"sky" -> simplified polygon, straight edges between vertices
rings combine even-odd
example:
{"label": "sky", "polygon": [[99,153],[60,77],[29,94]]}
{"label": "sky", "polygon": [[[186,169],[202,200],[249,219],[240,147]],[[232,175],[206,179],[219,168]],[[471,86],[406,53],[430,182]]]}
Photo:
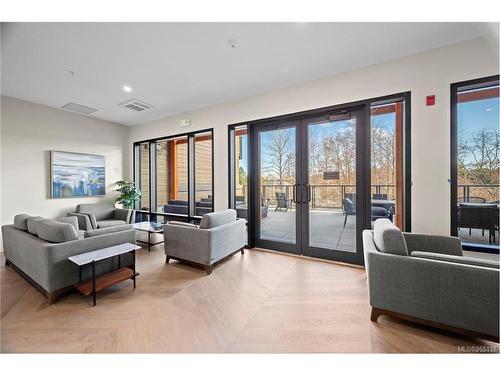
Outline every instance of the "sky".
{"label": "sky", "polygon": [[493,98],[491,99],[480,100],[458,104],[458,136],[459,140],[469,137],[482,128],[499,129],[499,98]]}

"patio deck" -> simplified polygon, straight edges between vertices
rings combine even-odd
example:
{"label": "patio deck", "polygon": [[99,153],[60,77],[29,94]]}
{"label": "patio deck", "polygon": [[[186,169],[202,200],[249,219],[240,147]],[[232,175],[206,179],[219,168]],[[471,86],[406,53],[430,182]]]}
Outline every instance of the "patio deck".
{"label": "patio deck", "polygon": [[[355,225],[355,218],[349,215],[344,231],[342,232],[344,217],[340,209],[323,210],[315,209],[310,212],[310,227],[312,230],[310,233],[310,245],[322,248],[352,252],[356,252]],[[261,237],[263,239],[282,242],[295,243],[296,234],[295,221],[295,210],[281,211],[274,211],[275,207],[269,207],[268,217],[262,220]],[[478,229],[472,229],[470,237],[469,230],[461,228],[459,232],[459,238],[465,242],[483,244],[489,244],[488,230],[482,236],[482,231]],[[499,234],[497,230],[494,244],[499,245]]]}
{"label": "patio deck", "polygon": [[[310,213],[310,228],[312,228],[310,235],[310,245],[317,247],[352,252],[356,252],[355,225],[355,216],[349,216],[344,230],[342,233],[344,218],[341,210],[312,210]],[[275,207],[269,207],[268,217],[262,220],[261,229],[261,238],[267,240],[294,243],[296,238],[295,221],[295,210],[281,211],[274,211]]]}

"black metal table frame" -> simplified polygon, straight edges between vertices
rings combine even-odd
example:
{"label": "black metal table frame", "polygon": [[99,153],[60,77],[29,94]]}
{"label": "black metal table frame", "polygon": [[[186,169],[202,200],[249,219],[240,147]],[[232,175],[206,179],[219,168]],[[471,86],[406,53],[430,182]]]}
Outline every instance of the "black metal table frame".
{"label": "black metal table frame", "polygon": [[[96,280],[95,265],[98,261],[93,260],[92,262],[85,264],[79,266],[79,282],[82,283],[82,268],[85,266],[90,265],[92,270],[92,292],[93,306],[96,306]],[[132,251],[124,253],[123,254],[129,254],[132,253],[133,257],[132,269],[133,273],[132,279],[133,281],[133,288],[136,289],[136,276],[138,276],[135,269],[136,261],[136,253],[135,255],[136,250],[132,250]],[[118,259],[118,269],[122,268],[121,267],[121,254],[120,254],[107,258],[100,260],[106,260],[112,258],[117,255]]]}
{"label": "black metal table frame", "polygon": [[163,234],[163,232],[152,232],[148,230],[145,229],[133,228],[139,231],[148,232],[148,239],[147,243],[146,241],[137,240],[136,238],[136,242],[141,243],[147,244],[148,246],[148,252],[150,251],[150,247],[153,246],[160,244],[164,242],[164,240],[159,241],[154,243],[151,242],[151,233],[158,234]]}

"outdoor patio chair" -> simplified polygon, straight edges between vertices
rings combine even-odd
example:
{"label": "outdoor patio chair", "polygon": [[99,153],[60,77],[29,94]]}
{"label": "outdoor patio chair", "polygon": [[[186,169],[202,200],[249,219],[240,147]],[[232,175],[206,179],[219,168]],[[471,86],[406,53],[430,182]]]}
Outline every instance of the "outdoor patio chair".
{"label": "outdoor patio chair", "polygon": [[291,200],[286,197],[285,193],[279,192],[274,193],[276,194],[277,205],[275,209],[276,212],[279,209],[285,209],[285,213],[286,212],[291,208]]}
{"label": "outdoor patio chair", "polygon": [[458,228],[469,228],[469,236],[472,234],[471,229],[481,229],[484,236],[484,230],[489,230],[489,243],[495,242],[496,239],[495,232],[499,224],[499,209],[497,204],[486,204],[460,203],[458,209]]}

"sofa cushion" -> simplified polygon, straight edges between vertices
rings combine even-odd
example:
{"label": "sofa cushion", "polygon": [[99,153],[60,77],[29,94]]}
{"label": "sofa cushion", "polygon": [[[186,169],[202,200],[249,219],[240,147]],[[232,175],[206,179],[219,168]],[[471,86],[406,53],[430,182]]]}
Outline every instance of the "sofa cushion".
{"label": "sofa cushion", "polygon": [[28,232],[34,235],[37,235],[38,223],[42,221],[49,220],[47,219],[39,216],[35,216],[27,219],[27,226]]}
{"label": "sofa cushion", "polygon": [[53,220],[46,220],[38,222],[37,227],[37,232],[39,238],[49,242],[57,243],[70,241],[78,239],[78,234],[73,225],[67,223],[63,223]]}
{"label": "sofa cushion", "polygon": [[414,251],[411,253],[411,257],[415,257],[436,260],[457,263],[465,264],[484,267],[498,269],[500,268],[500,263],[497,261],[485,259],[476,258],[460,256],[429,252],[419,251]]}
{"label": "sofa cushion", "polygon": [[113,233],[124,231],[132,229],[132,225],[128,224],[117,226],[91,230],[85,232],[85,238],[95,237],[98,236]]}
{"label": "sofa cushion", "polygon": [[79,231],[78,218],[75,216],[69,216],[67,217],[63,217],[55,219],[57,221],[62,223],[66,223],[70,224],[74,227],[77,232]]}
{"label": "sofa cushion", "polygon": [[200,225],[200,229],[209,229],[226,224],[236,221],[236,211],[233,209],[228,209],[222,211],[204,214],[201,220]]}
{"label": "sofa cushion", "polygon": [[99,221],[98,219],[97,223],[97,227],[98,229],[103,228],[107,228],[117,226],[126,225],[126,222],[122,220],[103,220]]}
{"label": "sofa cushion", "polygon": [[28,231],[27,220],[33,216],[26,214],[19,214],[14,217],[14,226],[18,229],[25,231]]}
{"label": "sofa cushion", "polygon": [[115,208],[113,203],[100,203],[96,204],[81,204],[77,206],[77,212],[82,213],[94,213],[95,217],[97,221],[109,219],[113,218]]}
{"label": "sofa cushion", "polygon": [[408,251],[404,237],[401,231],[388,219],[377,219],[374,223],[374,241],[377,248],[380,252],[391,254],[402,255],[408,255]]}

